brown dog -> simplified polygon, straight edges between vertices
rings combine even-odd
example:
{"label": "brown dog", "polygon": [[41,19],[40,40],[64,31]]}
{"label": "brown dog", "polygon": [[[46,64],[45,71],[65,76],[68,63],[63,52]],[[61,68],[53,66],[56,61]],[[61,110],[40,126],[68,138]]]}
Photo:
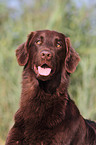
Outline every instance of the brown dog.
{"label": "brown dog", "polygon": [[6,145],[96,145],[96,125],[93,121],[86,120],[81,116],[79,111],[74,102],[70,98],[67,91],[68,87],[70,74],[74,72],[78,63],[80,59],[79,56],[71,46],[70,43],[70,39],[64,35],[54,31],[45,30],[41,31],[31,32],[26,42],[20,45],[16,51],[17,60],[20,66],[24,66],[22,77],[22,89],[20,107],[15,116],[15,123],[9,133],[6,141]]}

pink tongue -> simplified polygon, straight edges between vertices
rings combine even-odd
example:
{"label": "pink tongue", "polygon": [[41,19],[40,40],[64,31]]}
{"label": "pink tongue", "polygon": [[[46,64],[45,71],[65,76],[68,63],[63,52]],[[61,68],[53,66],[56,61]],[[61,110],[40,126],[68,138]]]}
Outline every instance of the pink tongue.
{"label": "pink tongue", "polygon": [[38,67],[38,71],[40,75],[44,76],[48,76],[50,74],[51,70],[51,68],[43,68],[39,66]]}

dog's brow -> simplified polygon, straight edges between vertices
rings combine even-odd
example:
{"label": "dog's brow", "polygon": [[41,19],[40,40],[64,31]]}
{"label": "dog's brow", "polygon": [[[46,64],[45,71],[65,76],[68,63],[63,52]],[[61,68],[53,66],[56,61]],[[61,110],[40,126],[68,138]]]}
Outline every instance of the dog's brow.
{"label": "dog's brow", "polygon": [[42,35],[38,37],[41,39],[41,41],[44,37]]}
{"label": "dog's brow", "polygon": [[57,38],[54,40],[59,41],[63,42],[62,41],[62,39],[61,38]]}
{"label": "dog's brow", "polygon": [[54,39],[58,42],[62,42],[62,40],[63,39],[59,38]]}

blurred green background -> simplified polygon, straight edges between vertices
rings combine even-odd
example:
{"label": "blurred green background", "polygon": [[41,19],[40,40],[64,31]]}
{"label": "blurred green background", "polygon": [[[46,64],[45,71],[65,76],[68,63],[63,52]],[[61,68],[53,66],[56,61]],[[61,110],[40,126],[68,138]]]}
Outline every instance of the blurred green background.
{"label": "blurred green background", "polygon": [[80,54],[81,60],[76,71],[71,76],[71,80],[69,90],[70,95],[74,100],[80,110],[81,114],[86,118],[96,120],[96,1],[94,0],[91,1],[87,0],[26,0],[13,0],[15,1],[9,0],[0,0],[0,145],[3,145],[9,130],[13,123],[13,118],[14,114],[18,108],[19,104],[20,95],[21,87],[21,77],[22,67],[18,66],[15,55],[15,49],[22,43],[26,40],[28,34],[32,31],[43,29],[48,29],[55,30],[61,32],[70,37],[72,45],[76,50]]}

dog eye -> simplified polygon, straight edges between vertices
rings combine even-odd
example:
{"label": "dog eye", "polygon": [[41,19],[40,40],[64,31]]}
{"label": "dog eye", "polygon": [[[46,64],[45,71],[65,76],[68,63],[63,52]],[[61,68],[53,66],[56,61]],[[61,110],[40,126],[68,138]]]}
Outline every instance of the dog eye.
{"label": "dog eye", "polygon": [[62,46],[58,43],[57,42],[56,47],[60,48],[58,47],[60,47]]}
{"label": "dog eye", "polygon": [[41,40],[39,40],[35,43],[39,45],[42,43]]}

